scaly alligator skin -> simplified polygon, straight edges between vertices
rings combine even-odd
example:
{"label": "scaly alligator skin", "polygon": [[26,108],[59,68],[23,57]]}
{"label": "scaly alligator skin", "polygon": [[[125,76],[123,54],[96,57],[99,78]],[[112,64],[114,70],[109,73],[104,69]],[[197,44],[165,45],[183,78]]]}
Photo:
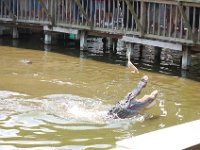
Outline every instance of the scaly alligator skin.
{"label": "scaly alligator skin", "polygon": [[148,106],[154,101],[156,97],[158,92],[157,90],[153,91],[150,95],[146,95],[142,98],[140,99],[136,99],[136,96],[140,94],[141,90],[145,87],[146,87],[148,80],[148,76],[143,76],[134,90],[129,93],[124,99],[120,101],[110,110],[109,111],[107,115],[111,118],[117,119],[118,118],[122,119],[126,118],[130,118],[138,114],[142,108],[144,108]]}

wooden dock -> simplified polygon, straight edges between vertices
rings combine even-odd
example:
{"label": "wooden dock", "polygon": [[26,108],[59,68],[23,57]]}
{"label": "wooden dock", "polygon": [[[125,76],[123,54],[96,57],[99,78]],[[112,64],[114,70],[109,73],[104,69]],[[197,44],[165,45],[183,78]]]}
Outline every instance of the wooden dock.
{"label": "wooden dock", "polygon": [[148,133],[147,133],[127,139],[120,141],[116,143],[117,147],[112,150],[162,150],[181,150],[185,149],[190,150],[199,150],[200,148],[200,120],[196,120],[191,122],[178,125],[162,129]]}
{"label": "wooden dock", "polygon": [[[134,47],[130,45],[137,43],[145,45],[150,45],[158,47],[174,49],[182,52],[182,68],[186,70],[189,63],[190,65],[190,59],[191,47],[200,45],[200,2],[197,0],[0,0],[0,35],[2,35],[4,29],[1,27],[10,27],[12,30],[13,38],[17,38],[21,35],[17,32],[19,28],[34,28],[45,33],[44,40],[45,44],[51,44],[52,40],[52,32],[58,32],[66,34],[75,34],[78,40],[80,38],[80,49],[83,50],[87,49],[87,36],[91,35],[103,37],[109,37],[113,39],[123,39],[125,43],[129,44],[128,48]],[[196,51],[200,51],[198,48]]]}

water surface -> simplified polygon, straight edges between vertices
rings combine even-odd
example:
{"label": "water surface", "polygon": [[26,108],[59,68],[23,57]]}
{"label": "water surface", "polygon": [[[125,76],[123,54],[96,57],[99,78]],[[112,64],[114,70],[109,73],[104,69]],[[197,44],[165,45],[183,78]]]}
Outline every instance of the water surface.
{"label": "water surface", "polygon": [[[1,67],[0,72],[0,149],[19,149],[23,148],[32,149],[68,149],[72,150],[93,149],[109,149],[115,146],[115,142],[122,139],[178,124],[198,119],[200,118],[200,94],[198,81],[180,77],[181,72],[174,73],[174,70],[164,74],[158,71],[152,70],[155,66],[136,63],[141,74],[131,74],[126,67],[126,58],[124,54],[112,55],[103,55],[102,50],[94,52],[81,53],[75,48],[64,48],[56,46],[51,46],[51,52],[46,46],[46,52],[42,44],[34,45],[34,41],[22,41],[23,45],[19,48],[11,46],[13,41],[9,42],[3,39],[3,46],[0,47],[0,63]],[[140,97],[158,88],[159,93],[156,106],[148,110],[144,113],[132,119],[124,120],[105,121],[104,117],[108,109],[115,103],[123,98],[127,93],[133,89],[143,75],[149,75],[149,81],[148,85],[139,96]],[[32,43],[31,48],[27,48],[29,43]],[[21,41],[16,41],[18,42],[15,46],[19,46]],[[33,63],[26,63],[28,59]]]}

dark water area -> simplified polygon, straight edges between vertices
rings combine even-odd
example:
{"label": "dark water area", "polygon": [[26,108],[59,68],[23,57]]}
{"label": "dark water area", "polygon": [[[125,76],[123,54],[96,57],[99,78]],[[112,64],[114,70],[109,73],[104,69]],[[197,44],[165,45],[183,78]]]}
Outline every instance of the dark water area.
{"label": "dark water area", "polygon": [[[138,67],[140,74],[133,74],[126,68],[127,59],[125,50],[118,51],[117,54],[103,53],[101,40],[97,39],[90,40],[90,49],[86,52],[80,51],[75,41],[58,40],[54,41],[52,45],[43,45],[43,35],[31,35],[24,35],[19,39],[14,40],[8,36],[0,39],[0,106],[0,149],[10,149],[14,150],[27,149],[35,150],[46,149],[50,150],[55,149],[83,150],[110,149],[116,147],[116,142],[123,139],[182,123],[200,119],[200,109],[199,74],[198,70],[184,74],[178,65],[171,65],[155,63],[149,63],[146,61],[134,60],[134,64]],[[156,89],[159,91],[155,106],[132,119],[105,121],[104,117],[109,109],[133,89],[143,75],[149,75],[149,83],[138,97],[141,97]],[[198,64],[195,61],[194,66]]]}
{"label": "dark water area", "polygon": [[[89,47],[88,51],[80,51],[79,48],[79,41],[66,38],[68,39],[63,39],[63,36],[57,39],[53,39],[53,41],[52,45],[44,45],[44,39],[43,34],[33,34],[30,36],[29,34],[25,34],[20,37],[20,39],[12,39],[11,36],[4,37],[0,39],[1,41],[1,45],[16,47],[36,50],[49,51],[62,54],[67,55],[95,60],[97,61],[104,62],[126,66],[126,60],[127,62],[126,53],[126,49],[120,48],[120,50],[118,50],[117,54],[110,53],[110,51],[103,53],[103,46],[102,39],[100,38],[93,37],[89,37],[88,42],[88,47]],[[147,70],[149,71],[163,74],[179,76],[185,78],[191,79],[196,81],[200,81],[200,53],[192,52],[191,59],[191,65],[188,70],[182,70],[181,67],[181,57],[179,62],[171,63],[163,61],[157,60],[152,60],[146,57],[142,58],[136,58],[135,60],[134,56],[132,56],[132,60],[137,67],[142,70]],[[134,53],[131,54],[134,55]]]}

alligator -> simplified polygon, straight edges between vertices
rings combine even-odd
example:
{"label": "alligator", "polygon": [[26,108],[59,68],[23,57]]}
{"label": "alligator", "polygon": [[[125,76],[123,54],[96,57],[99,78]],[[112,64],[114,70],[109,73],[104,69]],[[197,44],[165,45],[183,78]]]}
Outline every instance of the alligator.
{"label": "alligator", "polygon": [[118,119],[132,118],[133,117],[140,113],[142,109],[143,110],[145,108],[151,107],[151,106],[155,101],[153,100],[155,100],[158,93],[157,89],[156,91],[155,89],[150,95],[146,95],[142,98],[140,99],[136,99],[136,96],[139,95],[143,88],[146,87],[148,80],[148,76],[144,75],[146,76],[143,76],[134,90],[129,93],[128,94],[125,98],[120,101],[111,109],[109,111],[107,114],[107,115],[109,118]]}

